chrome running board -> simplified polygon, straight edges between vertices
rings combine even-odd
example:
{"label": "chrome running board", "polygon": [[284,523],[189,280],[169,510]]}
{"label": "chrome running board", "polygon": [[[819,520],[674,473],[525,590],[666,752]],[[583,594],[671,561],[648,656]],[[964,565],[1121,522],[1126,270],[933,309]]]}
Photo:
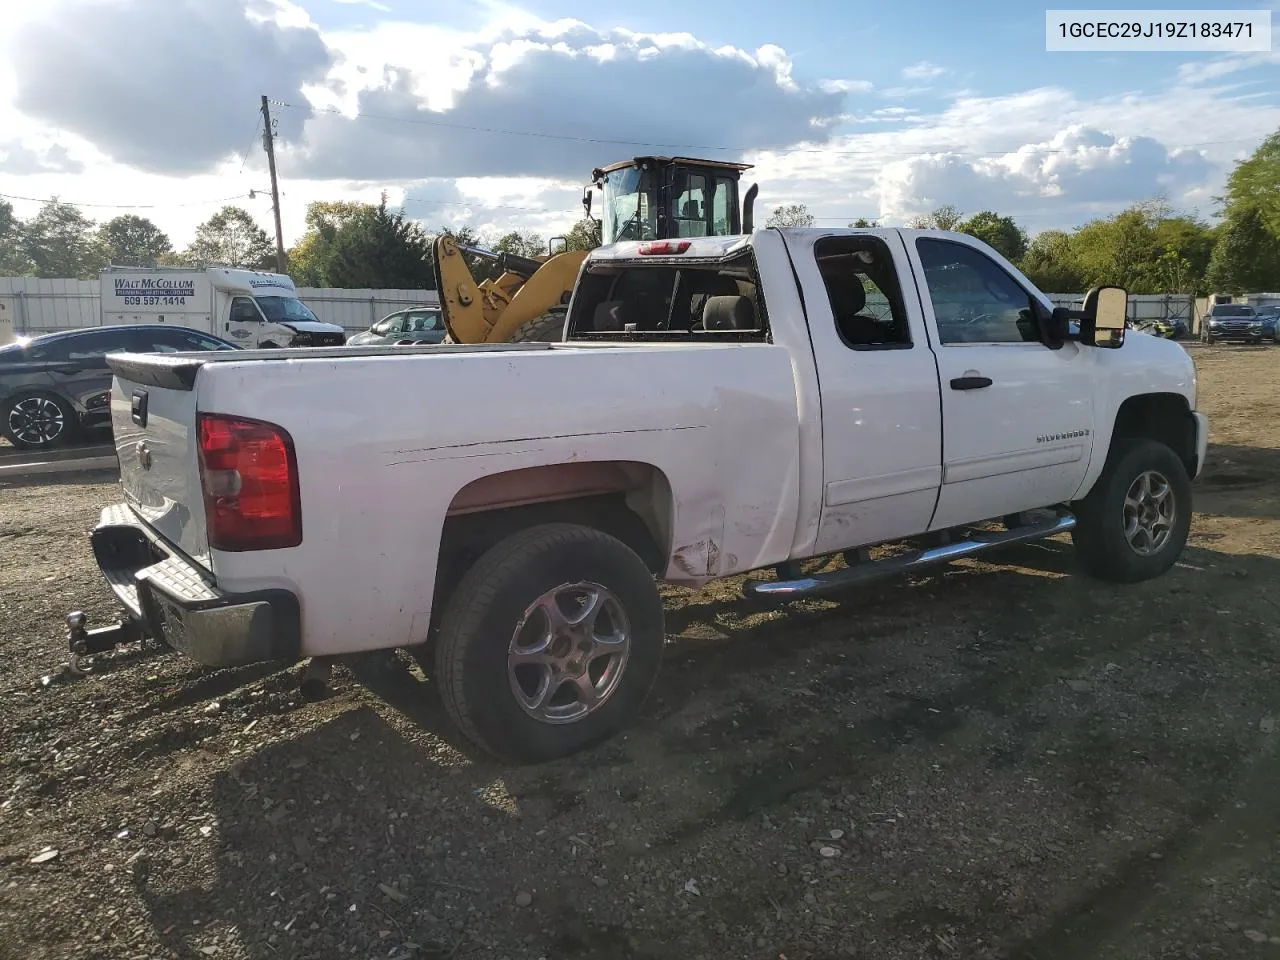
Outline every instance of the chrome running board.
{"label": "chrome running board", "polygon": [[1076,525],[1075,515],[1063,508],[1056,508],[1051,520],[1000,531],[966,531],[964,539],[943,545],[910,552],[877,561],[870,561],[835,571],[790,580],[747,580],[742,592],[749,597],[788,599],[824,594],[886,577],[940,565],[1006,545],[1048,538],[1072,530]]}

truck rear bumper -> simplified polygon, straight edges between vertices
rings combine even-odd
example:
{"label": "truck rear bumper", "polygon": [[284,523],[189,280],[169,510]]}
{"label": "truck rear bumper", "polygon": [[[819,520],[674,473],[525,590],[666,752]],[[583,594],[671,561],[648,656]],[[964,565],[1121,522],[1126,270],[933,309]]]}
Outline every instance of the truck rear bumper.
{"label": "truck rear bumper", "polygon": [[208,574],[172,550],[123,503],[105,508],[90,538],[95,558],[108,584],[134,620],[149,634],[206,666],[229,666],[273,660],[298,660],[301,655],[300,613],[297,598],[288,590],[274,589],[241,594],[223,592],[210,582]]}

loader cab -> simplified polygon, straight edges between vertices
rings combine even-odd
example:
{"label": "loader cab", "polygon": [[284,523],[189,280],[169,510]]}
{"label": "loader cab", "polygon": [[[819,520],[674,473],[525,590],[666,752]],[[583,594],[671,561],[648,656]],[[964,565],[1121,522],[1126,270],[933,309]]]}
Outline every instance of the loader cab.
{"label": "loader cab", "polygon": [[[750,232],[755,185],[748,192],[744,205],[739,204],[739,177],[752,165],[690,158],[649,156],[623,161],[592,171],[593,186],[602,193],[601,239],[603,244],[625,241],[738,235]],[[590,218],[593,196],[591,186],[584,191],[583,206]]]}

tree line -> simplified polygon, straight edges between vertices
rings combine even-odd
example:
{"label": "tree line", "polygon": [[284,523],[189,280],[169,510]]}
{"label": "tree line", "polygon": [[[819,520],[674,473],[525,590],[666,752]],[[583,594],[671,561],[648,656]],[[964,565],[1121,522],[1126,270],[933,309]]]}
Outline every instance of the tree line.
{"label": "tree line", "polygon": [[[247,210],[233,205],[225,206],[197,227],[193,239],[184,250],[175,250],[168,236],[148,218],[133,214],[120,215],[99,224],[74,206],[54,198],[44,203],[31,220],[16,219],[11,203],[0,199],[0,276],[92,279],[107,265],[140,267],[212,265],[275,271],[275,245]],[[470,228],[440,227],[434,232],[388,208],[385,193],[378,204],[322,201],[308,205],[304,237],[287,252],[288,271],[299,286],[400,289],[433,289],[435,284],[430,252],[434,238],[442,233],[454,236],[460,243],[531,258],[548,253],[547,242],[532,232],[513,231],[502,235],[480,234]],[[584,219],[564,236],[565,249],[590,249],[599,244],[598,224]],[[478,278],[492,274],[493,264],[481,258],[467,257]]]}
{"label": "tree line", "polygon": [[[1078,293],[1096,285],[1122,285],[1132,294],[1188,294],[1272,292],[1280,290],[1280,134],[1280,130],[1265,139],[1251,156],[1235,164],[1223,195],[1217,198],[1222,219],[1212,226],[1201,217],[1174,210],[1165,198],[1159,196],[1133,204],[1113,216],[1096,218],[1071,231],[1045,230],[1030,238],[1012,217],[986,210],[967,216],[950,204],[907,222],[908,227],[961,231],[982,240],[1020,268],[1037,287],[1047,292]],[[814,218],[802,203],[775,208],[767,224],[773,226],[813,226]],[[859,218],[849,227],[875,227],[875,222]]]}
{"label": "tree line", "polygon": [[[1124,285],[1130,293],[1229,294],[1280,290],[1280,134],[1278,130],[1233,169],[1219,202],[1221,220],[1212,225],[1196,215],[1176,211],[1162,196],[1138,202],[1111,216],[1095,218],[1073,230],[1046,230],[1030,237],[1014,218],[988,209],[968,216],[948,204],[906,225],[960,231],[983,240],[1016,265],[1043,291],[1070,293],[1105,284]],[[15,218],[11,204],[0,198],[0,275],[93,278],[105,266],[217,265],[275,270],[274,244],[245,209],[226,205],[197,227],[192,242],[180,252],[150,219],[129,213],[98,224],[74,206],[53,198],[27,222]],[[299,286],[431,290],[435,285],[430,249],[435,236],[449,233],[461,243],[529,257],[547,254],[549,243],[530,231],[482,236],[468,227],[430,230],[387,205],[385,192],[379,203],[319,201],[307,206],[305,235],[287,252],[289,272]],[[599,223],[583,218],[563,238],[564,249],[585,250],[600,245]],[[803,203],[775,208],[768,226],[812,226],[815,220]],[[467,257],[479,280],[496,269],[483,258]],[[859,218],[850,227],[875,227],[874,222]]]}

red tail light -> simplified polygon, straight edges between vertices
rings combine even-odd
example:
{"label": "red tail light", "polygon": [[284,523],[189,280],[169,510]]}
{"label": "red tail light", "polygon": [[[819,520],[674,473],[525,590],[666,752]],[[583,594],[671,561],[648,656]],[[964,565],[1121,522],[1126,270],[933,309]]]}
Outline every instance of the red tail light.
{"label": "red tail light", "polygon": [[639,255],[664,255],[681,254],[687,251],[691,245],[691,240],[680,240],[674,241],[663,240],[641,243],[639,247]]}
{"label": "red tail light", "polygon": [[226,551],[247,551],[293,547],[302,542],[300,498],[296,457],[291,437],[282,427],[256,420],[204,413],[198,415],[200,467],[210,548]]}

